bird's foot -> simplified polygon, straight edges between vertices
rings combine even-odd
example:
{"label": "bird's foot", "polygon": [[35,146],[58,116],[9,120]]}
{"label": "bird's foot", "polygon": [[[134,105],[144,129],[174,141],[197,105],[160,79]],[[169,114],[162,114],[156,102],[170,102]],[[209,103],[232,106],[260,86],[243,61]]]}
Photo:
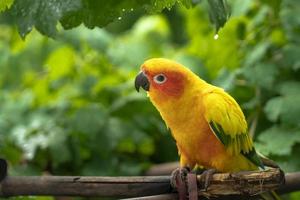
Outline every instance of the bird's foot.
{"label": "bird's foot", "polygon": [[181,183],[186,181],[187,174],[191,171],[190,170],[188,167],[180,167],[178,168],[173,171],[172,172],[170,181],[173,188],[177,188],[180,184]]}
{"label": "bird's foot", "polygon": [[218,171],[215,169],[208,169],[204,171],[203,171],[201,175],[200,180],[203,184],[204,182],[204,190],[207,191],[208,186],[209,186],[213,176],[213,174],[214,174]]}
{"label": "bird's foot", "polygon": [[201,174],[208,169],[197,167],[196,169],[195,167],[192,171],[193,173],[201,175],[199,174]]}

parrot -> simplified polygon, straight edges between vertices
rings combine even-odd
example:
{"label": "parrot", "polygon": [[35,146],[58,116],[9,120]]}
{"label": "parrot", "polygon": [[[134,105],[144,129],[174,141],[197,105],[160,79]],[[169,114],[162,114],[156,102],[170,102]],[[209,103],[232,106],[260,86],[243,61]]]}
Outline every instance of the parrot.
{"label": "parrot", "polygon": [[205,186],[207,188],[211,175],[216,172],[230,172],[248,171],[261,169],[265,169],[264,161],[268,159],[261,157],[255,149],[252,139],[248,133],[248,129],[246,120],[242,110],[234,98],[221,88],[208,83],[203,80],[189,69],[181,64],[171,60],[163,58],[152,58],[145,61],[141,66],[141,70],[135,78],[135,88],[139,92],[140,86],[145,90],[153,105],[159,112],[175,140],[180,158],[179,163],[181,168],[193,169],[197,167],[202,167],[208,171]]}

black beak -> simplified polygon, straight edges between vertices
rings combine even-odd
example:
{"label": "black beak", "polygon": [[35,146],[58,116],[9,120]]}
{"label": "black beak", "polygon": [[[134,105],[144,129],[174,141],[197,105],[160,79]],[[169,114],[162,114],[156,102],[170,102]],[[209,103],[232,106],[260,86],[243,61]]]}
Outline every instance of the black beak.
{"label": "black beak", "polygon": [[135,87],[138,93],[140,88],[141,86],[145,91],[149,91],[150,84],[147,77],[144,73],[144,72],[141,71],[136,77],[135,80]]}

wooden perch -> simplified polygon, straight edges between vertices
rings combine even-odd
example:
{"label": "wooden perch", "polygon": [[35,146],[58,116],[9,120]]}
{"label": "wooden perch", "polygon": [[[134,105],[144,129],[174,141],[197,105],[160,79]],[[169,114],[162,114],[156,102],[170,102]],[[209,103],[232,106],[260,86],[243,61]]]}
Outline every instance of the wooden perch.
{"label": "wooden perch", "polygon": [[114,197],[118,198],[123,197],[132,197],[153,195],[167,193],[171,191],[169,180],[169,176],[145,177],[82,177],[60,176],[17,176],[15,177],[7,177],[0,185],[0,197],[16,196],[23,195],[32,195],[67,196],[101,197]]}
{"label": "wooden perch", "polygon": [[[81,177],[59,176],[24,177],[24,176],[19,177],[17,176],[13,177],[7,176],[0,185],[0,197],[16,196],[23,195],[40,195],[61,196],[108,197],[123,198],[147,196],[165,194],[165,197],[170,196],[166,194],[174,192],[170,185],[170,176],[153,176],[131,177]],[[207,191],[201,190],[201,186],[200,175],[197,175],[198,187],[198,194],[206,196],[242,195],[255,195],[262,192],[279,188],[284,183],[284,177],[279,169],[271,169],[266,171],[242,172],[230,174],[215,174]],[[174,194],[170,195],[174,197]]]}
{"label": "wooden perch", "polygon": [[199,195],[208,197],[232,195],[244,195],[251,196],[259,194],[268,191],[274,190],[278,188],[283,185],[285,180],[284,178],[284,174],[278,169],[273,168],[265,171],[242,172],[234,173],[215,174],[213,178],[214,180],[214,184],[211,184],[207,191],[201,190],[198,191]]}

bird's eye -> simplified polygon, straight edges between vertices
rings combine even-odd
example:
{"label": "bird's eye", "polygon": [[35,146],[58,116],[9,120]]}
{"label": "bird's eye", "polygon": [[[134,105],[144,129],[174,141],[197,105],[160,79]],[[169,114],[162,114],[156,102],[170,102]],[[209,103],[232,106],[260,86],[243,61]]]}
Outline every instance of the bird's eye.
{"label": "bird's eye", "polygon": [[153,80],[154,78],[154,82],[158,83],[156,84],[161,84],[165,82],[167,80],[166,76],[162,74],[157,74],[159,75],[154,76]]}

